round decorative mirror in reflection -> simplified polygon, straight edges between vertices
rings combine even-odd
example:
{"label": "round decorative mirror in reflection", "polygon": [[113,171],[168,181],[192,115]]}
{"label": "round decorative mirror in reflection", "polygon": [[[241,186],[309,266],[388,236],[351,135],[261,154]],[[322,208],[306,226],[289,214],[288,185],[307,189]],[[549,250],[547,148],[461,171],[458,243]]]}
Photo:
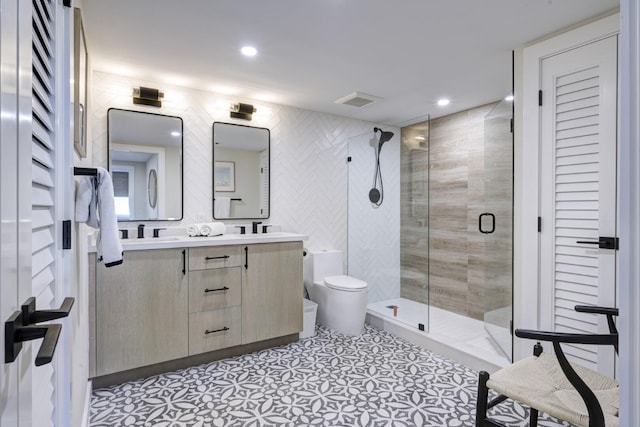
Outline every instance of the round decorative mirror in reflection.
{"label": "round decorative mirror in reflection", "polygon": [[157,202],[157,173],[155,169],[151,169],[149,172],[148,181],[148,198],[150,207],[155,209]]}

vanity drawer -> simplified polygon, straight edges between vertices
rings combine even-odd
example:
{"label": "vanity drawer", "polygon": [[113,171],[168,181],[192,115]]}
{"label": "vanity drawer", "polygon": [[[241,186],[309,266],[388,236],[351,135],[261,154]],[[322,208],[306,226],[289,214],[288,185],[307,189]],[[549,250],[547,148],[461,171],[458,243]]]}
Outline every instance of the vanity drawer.
{"label": "vanity drawer", "polygon": [[209,310],[238,306],[241,304],[241,267],[233,267],[231,268],[220,268],[216,269],[191,271],[189,274],[189,312],[192,313]]}
{"label": "vanity drawer", "polygon": [[241,248],[238,244],[231,246],[220,246],[196,248],[189,248],[189,270],[199,270],[232,267],[236,267],[241,265]]}
{"label": "vanity drawer", "polygon": [[189,355],[193,355],[216,350],[241,344],[241,306],[189,314]]}

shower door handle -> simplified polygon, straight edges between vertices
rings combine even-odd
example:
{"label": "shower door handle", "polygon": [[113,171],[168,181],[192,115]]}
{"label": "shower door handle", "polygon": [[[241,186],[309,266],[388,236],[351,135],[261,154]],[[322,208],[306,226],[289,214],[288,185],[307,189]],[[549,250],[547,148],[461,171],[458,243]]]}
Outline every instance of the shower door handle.
{"label": "shower door handle", "polygon": [[[491,213],[486,212],[479,215],[478,226],[480,232],[484,234],[490,234],[494,232],[495,230],[495,215]],[[482,221],[484,216],[486,216],[490,217],[492,221],[491,224],[491,229],[487,231],[483,230],[482,225]]]}

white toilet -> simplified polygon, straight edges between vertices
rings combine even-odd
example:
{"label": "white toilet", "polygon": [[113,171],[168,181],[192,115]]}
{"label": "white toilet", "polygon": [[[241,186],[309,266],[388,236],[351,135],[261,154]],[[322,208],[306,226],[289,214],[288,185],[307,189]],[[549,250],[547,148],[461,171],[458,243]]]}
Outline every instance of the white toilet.
{"label": "white toilet", "polygon": [[318,304],[317,315],[317,322],[344,335],[358,336],[363,330],[368,298],[368,286],[366,282],[343,274],[342,265],[342,251],[336,250],[326,250],[324,251],[311,251],[305,260],[304,271],[304,282],[311,300]]}

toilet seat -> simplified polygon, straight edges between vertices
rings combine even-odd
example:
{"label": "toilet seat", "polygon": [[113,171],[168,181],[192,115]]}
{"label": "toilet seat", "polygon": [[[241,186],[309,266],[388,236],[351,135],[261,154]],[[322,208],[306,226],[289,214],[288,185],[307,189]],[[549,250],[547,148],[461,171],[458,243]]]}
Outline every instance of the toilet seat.
{"label": "toilet seat", "polygon": [[329,276],[324,278],[325,285],[329,288],[349,292],[356,292],[361,291],[367,288],[367,283],[363,281],[349,276],[343,275],[337,275],[335,276]]}

